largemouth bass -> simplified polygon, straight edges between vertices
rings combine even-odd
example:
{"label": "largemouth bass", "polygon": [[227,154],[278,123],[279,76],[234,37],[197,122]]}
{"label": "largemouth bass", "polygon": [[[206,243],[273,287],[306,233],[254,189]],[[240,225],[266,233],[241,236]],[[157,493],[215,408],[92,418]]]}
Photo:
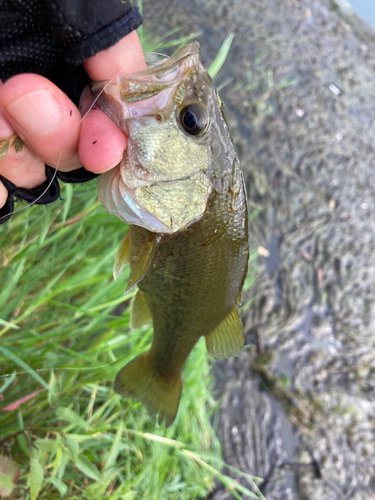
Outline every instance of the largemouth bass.
{"label": "largemouth bass", "polygon": [[243,328],[237,310],[246,273],[249,252],[247,205],[242,173],[225,120],[220,99],[207,72],[199,61],[199,44],[195,42],[187,45],[170,58],[139,73],[118,77],[111,82],[97,82],[92,85],[93,94],[98,96],[98,104],[128,136],[128,148],[121,163],[114,169],[101,176],[98,187],[100,200],[108,211],[128,223],[129,227],[115,259],[114,274],[118,276],[125,264],[130,263],[130,274],[127,291],[137,284],[138,288],[131,310],[131,326],[135,328],[153,320],[153,341],[150,349],[134,359],[119,371],[115,381],[115,390],[123,396],[141,401],[151,415],[158,413],[160,421],[164,419],[169,426],[176,416],[182,388],[182,371],[187,358],[200,337],[204,335],[208,352],[215,357],[227,357],[237,355],[243,347]]}

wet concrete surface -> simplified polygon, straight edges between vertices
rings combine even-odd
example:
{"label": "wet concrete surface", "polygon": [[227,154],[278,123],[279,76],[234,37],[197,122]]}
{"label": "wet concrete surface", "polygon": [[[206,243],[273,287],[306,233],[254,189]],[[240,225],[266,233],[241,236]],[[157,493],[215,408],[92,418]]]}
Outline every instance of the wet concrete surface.
{"label": "wet concrete surface", "polygon": [[[244,302],[251,299],[251,305],[242,313],[247,347],[238,358],[215,363],[213,367],[217,382],[217,396],[222,396],[220,427],[224,458],[230,464],[245,472],[266,478],[262,490],[268,500],[375,500],[375,304],[375,33],[360,20],[343,14],[334,2],[327,0],[257,0],[207,1],[158,0],[142,2],[146,26],[152,25],[154,34],[162,36],[173,28],[181,28],[178,36],[201,30],[202,60],[206,65],[213,59],[227,33],[236,34],[228,58],[216,84],[231,80],[220,92],[227,108],[227,117],[245,174],[250,210],[262,210],[251,222],[251,246],[266,249],[258,259],[254,286],[245,293]],[[232,495],[219,486],[210,498],[214,500],[228,500]]]}

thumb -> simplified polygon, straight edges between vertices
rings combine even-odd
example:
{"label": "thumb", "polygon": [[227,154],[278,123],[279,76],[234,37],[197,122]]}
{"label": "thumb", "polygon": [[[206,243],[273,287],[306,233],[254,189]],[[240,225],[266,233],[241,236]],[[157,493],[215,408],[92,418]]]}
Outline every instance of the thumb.
{"label": "thumb", "polygon": [[108,49],[97,54],[83,63],[84,68],[92,80],[108,80],[113,78],[119,74],[129,74],[135,72],[141,71],[147,68],[141,45],[137,33],[134,31],[122,39],[116,44]]}

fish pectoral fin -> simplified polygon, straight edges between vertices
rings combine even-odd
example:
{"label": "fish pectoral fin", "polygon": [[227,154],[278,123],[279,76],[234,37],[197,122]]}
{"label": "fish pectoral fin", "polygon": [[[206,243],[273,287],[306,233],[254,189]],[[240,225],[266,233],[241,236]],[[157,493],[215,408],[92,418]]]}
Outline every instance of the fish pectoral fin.
{"label": "fish pectoral fin", "polygon": [[150,241],[149,241],[143,246],[138,255],[136,261],[132,264],[129,278],[125,292],[125,294],[129,292],[138,282],[142,280],[146,273],[149,267],[151,260],[155,242],[156,238],[155,237]]}
{"label": "fish pectoral fin", "polygon": [[113,271],[115,281],[121,273],[125,267],[129,262],[130,235],[129,229],[125,234],[115,255]]}
{"label": "fish pectoral fin", "polygon": [[235,305],[217,327],[211,332],[205,336],[206,347],[209,354],[214,357],[219,358],[231,357],[239,354],[244,344],[243,333],[243,326],[240,319],[236,305]]}
{"label": "fish pectoral fin", "polygon": [[138,290],[133,302],[130,315],[130,326],[133,330],[141,327],[146,324],[152,320],[151,314],[147,305],[143,292],[140,290]]}
{"label": "fish pectoral fin", "polygon": [[148,363],[148,354],[147,352],[138,356],[131,361],[117,374],[114,385],[115,391],[124,397],[135,399],[143,403],[151,417],[158,413],[159,415],[158,419],[160,424],[164,419],[167,426],[171,425],[176,417],[182,388],[182,378],[180,372],[168,382],[165,381],[149,368]]}

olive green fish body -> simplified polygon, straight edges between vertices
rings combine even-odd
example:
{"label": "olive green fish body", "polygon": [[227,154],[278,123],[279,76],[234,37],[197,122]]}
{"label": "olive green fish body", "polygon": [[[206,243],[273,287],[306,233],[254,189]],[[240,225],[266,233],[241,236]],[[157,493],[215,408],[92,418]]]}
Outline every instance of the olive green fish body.
{"label": "olive green fish body", "polygon": [[206,71],[199,62],[197,43],[185,47],[170,59],[144,72],[119,79],[110,85],[101,83],[94,93],[104,89],[98,104],[129,136],[128,150],[120,166],[101,177],[98,196],[107,209],[130,225],[116,258],[114,272],[116,277],[127,262],[131,265],[127,291],[137,284],[139,288],[131,311],[131,326],[137,328],[151,318],[153,322],[153,340],[150,349],[127,364],[118,374],[115,381],[115,390],[122,395],[140,400],[151,414],[159,413],[159,419],[165,419],[168,426],[172,423],[177,412],[182,386],[181,371],[191,351],[201,336],[205,337],[208,352],[216,358],[237,355],[243,346],[243,328],[238,315],[237,307],[246,275],[249,250],[247,204],[242,174],[224,117],[221,102]]}
{"label": "olive green fish body", "polygon": [[[168,378],[169,374],[181,371],[190,352],[200,337],[209,334],[223,320],[236,304],[247,270],[248,250],[246,204],[244,192],[242,188],[235,196],[236,200],[243,208],[239,211],[232,211],[232,192],[226,196],[214,194],[210,205],[202,219],[182,232],[163,236],[155,246],[148,271],[138,285],[139,289],[143,292],[153,320],[154,336],[149,356],[152,367],[157,373]],[[140,251],[145,230],[136,226],[130,226],[131,251],[138,255]]]}

